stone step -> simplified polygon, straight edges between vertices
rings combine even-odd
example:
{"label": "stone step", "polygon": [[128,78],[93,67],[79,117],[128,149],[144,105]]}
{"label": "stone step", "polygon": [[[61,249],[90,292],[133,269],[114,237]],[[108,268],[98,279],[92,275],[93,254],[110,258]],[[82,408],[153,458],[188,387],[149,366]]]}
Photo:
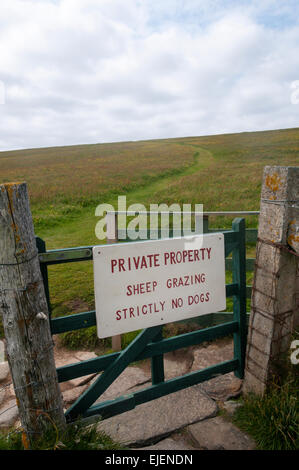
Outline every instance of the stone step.
{"label": "stone step", "polygon": [[188,388],[151,401],[138,406],[134,409],[124,413],[105,420],[99,423],[98,429],[104,432],[110,436],[116,441],[128,447],[139,446],[154,443],[176,431],[183,428],[192,423],[215,416],[218,410],[216,403],[202,392],[200,386],[196,385]]}
{"label": "stone step", "polygon": [[164,439],[153,445],[148,446],[137,449],[140,450],[149,450],[147,451],[155,450],[153,451],[160,450],[175,450],[179,451],[186,450],[194,450],[194,447],[187,442],[186,441],[186,440],[182,438],[178,439],[174,439],[173,437],[169,437],[169,438]]}
{"label": "stone step", "polygon": [[229,421],[220,416],[212,418],[187,426],[187,432],[197,446],[203,450],[255,450],[255,443],[250,437],[241,431]]}
{"label": "stone step", "polygon": [[[224,361],[233,359],[233,343],[231,339],[225,338],[207,345],[201,345],[199,348],[195,349],[193,354],[194,358],[191,371],[197,371]],[[202,390],[211,398],[215,400],[220,400],[224,401],[230,398],[238,396],[240,392],[242,381],[235,377],[234,373],[227,373],[229,374],[219,375],[201,384]]]}

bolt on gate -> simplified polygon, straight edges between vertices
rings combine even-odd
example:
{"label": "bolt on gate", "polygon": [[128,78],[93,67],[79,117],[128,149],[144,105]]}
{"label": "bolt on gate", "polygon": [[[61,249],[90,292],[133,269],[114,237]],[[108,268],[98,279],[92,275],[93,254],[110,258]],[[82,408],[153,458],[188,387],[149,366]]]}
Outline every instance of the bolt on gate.
{"label": "bolt on gate", "polygon": [[[231,253],[232,257],[226,260],[232,271],[232,282],[226,285],[226,297],[233,297],[233,312],[232,317],[229,321],[174,337],[163,339],[162,330],[163,326],[156,326],[142,330],[134,340],[123,350],[85,361],[57,368],[58,382],[62,382],[92,374],[101,373],[95,381],[77,400],[65,413],[68,422],[74,421],[80,417],[87,418],[98,414],[104,419],[130,410],[141,404],[194,385],[210,379],[217,375],[232,372],[239,378],[243,378],[245,361],[247,326],[246,299],[248,292],[246,285],[246,234],[244,218],[237,218],[233,221],[231,230],[220,231],[224,233],[225,253],[226,259]],[[165,381],[164,376],[163,354],[169,352],[226,336],[233,333],[234,349],[234,355],[233,359]],[[151,358],[151,369],[152,385],[140,391],[108,401],[94,404],[104,392],[125,369],[130,363]],[[41,269],[50,312],[50,301],[47,268],[49,265],[92,260],[92,246],[46,251],[46,246],[44,241],[37,237],[37,244]],[[90,311],[62,317],[50,319],[51,331],[52,335],[97,325],[95,311]],[[204,222],[204,232],[211,232],[207,226],[207,222]]]}

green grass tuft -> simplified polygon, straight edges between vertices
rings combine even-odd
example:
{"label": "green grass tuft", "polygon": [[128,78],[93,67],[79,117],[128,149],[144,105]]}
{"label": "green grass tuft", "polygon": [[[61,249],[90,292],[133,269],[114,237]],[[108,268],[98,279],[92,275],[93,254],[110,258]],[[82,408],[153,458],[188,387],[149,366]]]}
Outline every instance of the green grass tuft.
{"label": "green grass tuft", "polygon": [[88,328],[72,331],[60,334],[60,339],[61,345],[69,349],[74,350],[83,350],[87,349],[90,350],[94,350],[101,342],[101,346],[108,347],[111,345],[111,338],[107,338],[107,340],[100,340],[97,336],[96,326]]}
{"label": "green grass tuft", "polygon": [[295,450],[299,448],[299,410],[298,393],[299,387],[298,372],[292,371],[282,385],[273,384],[269,390],[263,397],[251,394],[242,399],[242,406],[236,410],[233,419],[234,423],[242,430],[250,434],[257,444],[257,448],[261,450]]}
{"label": "green grass tuft", "polygon": [[[114,450],[124,450],[125,447],[115,442],[108,436],[104,433],[97,430],[97,423],[87,426],[85,426],[82,422],[78,421],[78,422],[68,425],[65,431],[58,432],[53,428],[48,428],[43,434],[42,438],[38,439],[31,445],[30,450]],[[25,450],[22,432],[12,430],[12,431],[8,433],[0,432],[0,450]]]}

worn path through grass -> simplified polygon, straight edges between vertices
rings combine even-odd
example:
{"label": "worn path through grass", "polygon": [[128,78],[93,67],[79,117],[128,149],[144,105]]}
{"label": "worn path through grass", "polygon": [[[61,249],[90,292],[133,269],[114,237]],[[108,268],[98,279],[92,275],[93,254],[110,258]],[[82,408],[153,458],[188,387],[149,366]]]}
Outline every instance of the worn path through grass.
{"label": "worn path through grass", "polygon": [[[96,224],[99,219],[95,216],[95,206],[88,206],[80,211],[78,215],[72,220],[66,217],[59,226],[41,228],[37,234],[47,242],[47,249],[64,248],[75,246],[85,246],[89,245],[102,244],[103,242],[97,239],[95,235],[95,228]],[[152,202],[159,203],[155,198],[155,194],[168,188],[175,187],[182,178],[186,176],[196,174],[201,170],[208,167],[213,160],[213,155],[208,151],[196,145],[186,144],[184,145],[191,145],[194,149],[194,159],[193,164],[186,168],[183,168],[180,173],[157,177],[157,180],[146,185],[141,186],[125,193],[127,200],[127,207],[134,203],[141,203],[148,207]],[[117,210],[117,197],[108,202]]]}
{"label": "worn path through grass", "polygon": [[[53,310],[53,316],[63,315],[74,312],[94,309],[93,272],[92,262],[81,262],[48,267],[51,299]],[[91,206],[83,209],[73,221],[66,218],[65,222],[56,226],[40,230],[37,234],[46,241],[47,249],[66,248],[77,246],[84,246],[101,244],[106,242],[97,239],[95,235],[95,227],[98,219],[95,215],[95,207]],[[155,181],[127,192],[127,207],[133,203],[142,203],[148,207],[151,202],[160,202],[153,199],[156,193],[168,187],[175,186],[185,176],[195,174],[208,167],[213,160],[212,154],[208,151],[196,145],[191,145],[194,149],[194,163],[187,168],[183,168],[179,174],[169,176],[162,176]],[[117,210],[117,198],[109,201]]]}

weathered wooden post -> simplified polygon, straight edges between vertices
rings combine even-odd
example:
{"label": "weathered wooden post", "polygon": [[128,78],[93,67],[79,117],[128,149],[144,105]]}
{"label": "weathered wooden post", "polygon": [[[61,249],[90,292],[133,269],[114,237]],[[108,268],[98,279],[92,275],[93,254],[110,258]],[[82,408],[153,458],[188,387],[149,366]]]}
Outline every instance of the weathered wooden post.
{"label": "weathered wooden post", "polygon": [[251,309],[246,356],[245,377],[243,388],[244,393],[252,392],[263,395],[273,378],[280,375],[280,368],[288,355],[296,307],[296,271],[298,263],[299,241],[299,167],[292,167],[266,166],[264,170],[258,233],[255,270],[252,290]]}
{"label": "weathered wooden post", "polygon": [[53,351],[53,342],[50,330],[48,310],[40,268],[32,218],[30,210],[26,183],[0,184],[0,306],[7,345],[7,354],[18,405],[22,426],[30,443],[40,436],[46,428],[53,425],[58,429],[62,429],[65,425],[62,400],[56,372]]}

